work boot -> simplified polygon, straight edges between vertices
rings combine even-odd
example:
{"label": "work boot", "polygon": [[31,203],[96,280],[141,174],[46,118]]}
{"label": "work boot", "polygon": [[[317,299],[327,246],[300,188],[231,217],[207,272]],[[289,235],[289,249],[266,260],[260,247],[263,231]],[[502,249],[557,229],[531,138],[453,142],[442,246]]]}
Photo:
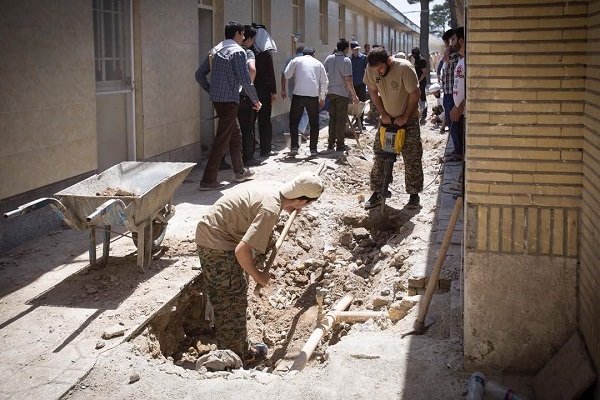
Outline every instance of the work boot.
{"label": "work boot", "polygon": [[365,203],[364,206],[365,210],[368,210],[376,207],[381,205],[383,200],[383,197],[379,192],[375,191],[371,196]]}
{"label": "work boot", "polygon": [[413,208],[411,209],[419,208],[420,206],[420,199],[418,194],[411,194],[408,202],[406,206],[406,208]]}

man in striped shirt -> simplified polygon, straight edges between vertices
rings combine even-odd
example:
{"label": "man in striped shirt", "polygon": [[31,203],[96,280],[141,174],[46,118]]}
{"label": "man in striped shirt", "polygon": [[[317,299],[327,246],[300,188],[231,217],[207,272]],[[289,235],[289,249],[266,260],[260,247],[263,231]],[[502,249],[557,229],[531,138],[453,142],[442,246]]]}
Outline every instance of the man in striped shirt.
{"label": "man in striped shirt", "polygon": [[[211,50],[196,72],[196,79],[204,90],[208,91],[219,120],[216,134],[199,189],[204,190],[216,190],[221,189],[225,186],[217,180],[218,171],[220,162],[228,147],[237,182],[242,182],[252,177],[254,172],[244,167],[242,159],[241,142],[241,132],[237,117],[238,113],[240,96],[240,85],[250,98],[255,110],[259,110],[261,106],[256,90],[252,83],[248,69],[246,52],[241,46],[244,36],[244,26],[236,22],[230,22],[225,27],[225,40]],[[212,74],[209,82],[207,78],[208,73]]]}

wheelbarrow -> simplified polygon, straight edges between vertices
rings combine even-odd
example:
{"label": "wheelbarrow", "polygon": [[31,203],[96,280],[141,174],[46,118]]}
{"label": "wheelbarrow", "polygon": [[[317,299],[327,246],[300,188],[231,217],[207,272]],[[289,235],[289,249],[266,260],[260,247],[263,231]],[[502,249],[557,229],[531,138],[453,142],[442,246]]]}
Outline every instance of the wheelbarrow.
{"label": "wheelbarrow", "polygon": [[[57,212],[67,225],[74,229],[89,229],[89,254],[91,268],[99,268],[105,266],[108,260],[111,226],[124,226],[131,232],[131,236],[137,248],[137,265],[143,273],[150,266],[153,250],[158,248],[165,236],[168,221],[174,214],[173,196],[175,191],[196,164],[192,163],[166,162],[123,162],[90,177],[57,193],[53,197],[41,198],[21,206],[17,209],[4,214],[4,218],[11,218],[28,213],[49,205]],[[96,228],[103,229],[103,253],[99,260],[96,255]],[[121,236],[130,236],[126,234],[116,233]]]}

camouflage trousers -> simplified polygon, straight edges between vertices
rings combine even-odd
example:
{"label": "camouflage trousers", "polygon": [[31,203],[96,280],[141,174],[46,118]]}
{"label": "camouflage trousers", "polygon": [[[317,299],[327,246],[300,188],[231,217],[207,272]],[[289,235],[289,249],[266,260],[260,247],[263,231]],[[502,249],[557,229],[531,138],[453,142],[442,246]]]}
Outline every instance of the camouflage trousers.
{"label": "camouflage trousers", "polygon": [[199,246],[198,253],[202,269],[202,281],[214,310],[217,345],[219,349],[231,349],[243,359],[248,350],[249,346],[247,335],[247,309],[248,301],[247,297],[248,281],[246,273],[237,262],[233,251],[216,250]]}
{"label": "camouflage trousers", "polygon": [[[422,163],[422,156],[423,152],[420,131],[419,119],[416,117],[409,120],[406,125],[405,142],[401,153],[404,161],[405,177],[405,185],[406,193],[411,194],[416,194],[422,191],[424,178]],[[374,162],[370,174],[370,189],[373,191],[381,191],[384,179],[385,157],[382,153],[381,146],[378,136],[376,136],[373,146],[374,154]],[[390,168],[388,176],[388,182],[391,183],[393,179],[393,168]]]}

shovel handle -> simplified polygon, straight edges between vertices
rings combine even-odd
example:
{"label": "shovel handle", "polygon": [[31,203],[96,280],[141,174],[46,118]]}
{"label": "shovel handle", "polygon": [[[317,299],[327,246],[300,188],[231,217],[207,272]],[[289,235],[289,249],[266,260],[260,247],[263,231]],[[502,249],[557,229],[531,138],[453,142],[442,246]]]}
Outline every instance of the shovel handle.
{"label": "shovel handle", "polygon": [[[277,253],[286,237],[288,232],[298,213],[296,208],[291,214],[284,227],[281,234],[278,239],[264,268],[263,272],[268,273],[276,257]],[[317,175],[320,175],[325,168],[325,162],[321,162],[316,172]],[[254,292],[254,294],[260,297],[260,291],[263,286],[257,283]]]}

